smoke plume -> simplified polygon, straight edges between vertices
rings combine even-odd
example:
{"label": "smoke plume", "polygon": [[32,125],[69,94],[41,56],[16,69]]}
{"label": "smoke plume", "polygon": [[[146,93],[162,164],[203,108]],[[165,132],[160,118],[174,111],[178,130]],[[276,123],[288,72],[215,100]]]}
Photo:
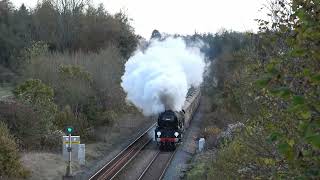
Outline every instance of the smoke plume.
{"label": "smoke plume", "polygon": [[195,87],[199,86],[202,82],[205,65],[203,56],[200,51],[200,47],[196,45],[189,45],[187,46],[184,40],[180,38],[173,38],[169,37],[161,41],[153,40],[145,51],[139,51],[126,62],[125,67],[125,72],[122,78],[121,86],[127,94],[127,100],[132,103],[142,111],[144,115],[151,115],[159,113],[167,109],[176,110],[178,111],[182,109],[188,89],[192,86]]}

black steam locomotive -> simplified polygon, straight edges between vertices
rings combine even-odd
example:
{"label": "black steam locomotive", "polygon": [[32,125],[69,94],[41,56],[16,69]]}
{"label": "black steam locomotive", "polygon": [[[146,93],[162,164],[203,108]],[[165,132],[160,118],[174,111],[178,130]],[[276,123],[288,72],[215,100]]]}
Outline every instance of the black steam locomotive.
{"label": "black steam locomotive", "polygon": [[193,88],[189,90],[189,91],[184,104],[182,111],[177,111],[167,110],[159,114],[157,126],[155,130],[155,138],[157,142],[161,149],[166,148],[175,148],[177,144],[181,142],[184,131],[188,128],[190,122],[195,112],[199,105],[201,93],[200,92],[200,88]]}

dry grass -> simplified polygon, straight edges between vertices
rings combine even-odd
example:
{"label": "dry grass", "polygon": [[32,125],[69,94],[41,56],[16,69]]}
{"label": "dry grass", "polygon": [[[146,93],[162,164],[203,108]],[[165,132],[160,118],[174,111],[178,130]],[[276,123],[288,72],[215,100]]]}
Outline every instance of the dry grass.
{"label": "dry grass", "polygon": [[[31,175],[30,180],[54,180],[61,179],[62,177],[65,173],[66,164],[61,155],[59,154],[48,153],[38,152],[28,152],[30,153],[25,153],[22,155],[22,159],[21,159],[23,164],[27,169],[31,171]],[[77,164],[73,163],[73,170],[77,170],[81,167]]]}

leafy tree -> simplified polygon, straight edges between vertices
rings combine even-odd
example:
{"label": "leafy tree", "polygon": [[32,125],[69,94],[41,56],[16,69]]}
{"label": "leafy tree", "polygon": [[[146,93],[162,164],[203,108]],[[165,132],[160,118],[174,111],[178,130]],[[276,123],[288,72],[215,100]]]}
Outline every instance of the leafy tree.
{"label": "leafy tree", "polygon": [[284,1],[275,1],[273,6],[277,5],[278,9],[272,13],[277,20],[273,22],[270,29],[267,21],[261,21],[263,40],[267,38],[274,40],[265,45],[276,52],[275,48],[279,48],[282,52],[268,55],[264,66],[261,73],[260,78],[257,82],[260,87],[264,88],[263,95],[271,97],[273,99],[266,102],[275,104],[278,109],[274,109],[272,118],[275,116],[282,121],[270,129],[270,139],[277,145],[277,150],[281,153],[282,157],[289,166],[289,171],[284,174],[286,176],[297,176],[301,178],[319,178],[320,158],[313,156],[320,153],[320,121],[319,117],[320,113],[319,104],[320,71],[319,60],[320,56],[319,52],[320,48],[318,45],[320,41],[320,16],[317,12],[320,7],[318,0],[314,2],[298,0],[293,0],[289,5]]}

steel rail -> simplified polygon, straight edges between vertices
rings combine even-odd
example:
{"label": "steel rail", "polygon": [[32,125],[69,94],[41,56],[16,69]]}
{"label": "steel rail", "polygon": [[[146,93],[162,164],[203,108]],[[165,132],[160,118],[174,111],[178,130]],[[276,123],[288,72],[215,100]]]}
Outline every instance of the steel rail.
{"label": "steel rail", "polygon": [[148,141],[142,146],[141,147],[138,151],[135,152],[133,156],[131,156],[131,158],[127,161],[126,162],[112,177],[109,179],[114,179],[128,164],[140,153],[142,149],[150,143],[152,139],[151,139]]}
{"label": "steel rail", "polygon": [[178,150],[175,150],[170,157],[170,158],[166,164],[166,165],[162,172],[160,178],[159,176],[159,180],[161,180],[165,174],[165,173],[171,162],[174,156],[177,151]]}
{"label": "steel rail", "polygon": [[149,128],[145,131],[139,136],[131,143],[119,153],[110,161],[101,168],[94,174],[90,176],[89,180],[99,180],[112,179],[139,153],[152,139],[153,138],[148,137],[148,132],[157,124],[155,123]]}
{"label": "steel rail", "polygon": [[142,179],[142,178],[148,170],[149,168],[158,156],[160,152],[161,151],[158,151],[150,162],[140,176],[139,176],[138,180]]}
{"label": "steel rail", "polygon": [[[161,162],[161,155],[168,154],[168,157],[166,157],[164,166],[160,166],[162,167],[156,171],[160,171],[161,175],[157,177],[153,177],[152,179],[157,180],[161,180],[163,177],[174,156],[176,152],[176,150],[172,152],[168,152],[158,151],[155,155],[151,161],[142,173],[138,179],[138,180],[149,179],[151,178],[146,178],[147,175],[148,177],[147,172],[150,171],[152,171],[152,169],[151,167],[155,165],[155,163]],[[156,173],[151,173],[149,172],[149,174],[154,174],[152,175],[156,176]]]}

